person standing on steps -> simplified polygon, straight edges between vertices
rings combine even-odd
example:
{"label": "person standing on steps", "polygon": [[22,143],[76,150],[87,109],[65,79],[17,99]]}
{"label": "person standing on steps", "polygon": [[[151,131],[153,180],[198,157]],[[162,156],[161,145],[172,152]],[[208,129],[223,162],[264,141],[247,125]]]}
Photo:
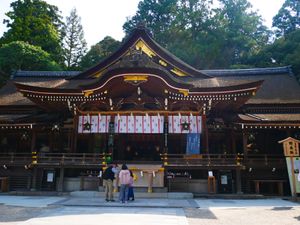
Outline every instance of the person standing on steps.
{"label": "person standing on steps", "polygon": [[102,179],[103,177],[103,185],[105,189],[105,199],[108,203],[109,201],[113,202],[115,201],[113,197],[113,180],[115,179],[114,166],[115,165],[110,164],[106,169],[103,174]]}
{"label": "person standing on steps", "polygon": [[120,172],[119,173],[120,192],[119,195],[119,201],[123,203],[127,203],[128,201],[128,195],[130,182],[131,178],[130,173],[126,164],[123,164]]}
{"label": "person standing on steps", "polygon": [[130,181],[129,188],[128,197],[128,201],[131,200],[129,201],[134,201],[134,194],[133,190],[134,176],[133,172],[130,170],[129,169],[130,175]]}

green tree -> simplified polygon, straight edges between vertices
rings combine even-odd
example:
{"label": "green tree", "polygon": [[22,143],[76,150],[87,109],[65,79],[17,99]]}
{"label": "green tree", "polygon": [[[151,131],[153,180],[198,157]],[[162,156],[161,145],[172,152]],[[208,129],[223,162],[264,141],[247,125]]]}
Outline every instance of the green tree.
{"label": "green tree", "polygon": [[292,32],[276,40],[272,43],[267,46],[261,51],[251,57],[248,61],[253,65],[258,67],[273,66],[282,66],[291,65],[294,73],[295,73],[300,81],[300,29]]}
{"label": "green tree", "polygon": [[179,0],[177,3],[176,18],[170,28],[170,43],[166,45],[168,49],[181,59],[197,68],[210,68],[217,64],[216,56],[219,55],[218,46],[219,45],[217,32],[214,19],[213,20],[212,0]]}
{"label": "green tree", "polygon": [[246,0],[220,0],[221,6],[217,11],[216,17],[218,22],[217,24],[219,31],[222,44],[222,53],[219,57],[224,57],[225,61],[224,67],[241,65],[242,68],[244,66],[241,64],[247,64],[247,60],[251,55],[256,53],[266,45],[270,36],[270,31],[263,25],[262,18],[256,12],[252,11],[252,5]]}
{"label": "green tree", "polygon": [[118,49],[121,43],[118,41],[109,36],[106,36],[105,38],[96,44],[92,46],[85,56],[83,56],[81,62],[80,61],[80,66],[82,69],[86,69],[91,67],[95,65],[105,58],[109,56],[115,51]]}
{"label": "green tree", "polygon": [[138,5],[138,10],[134,16],[124,23],[123,28],[127,35],[132,30],[140,24],[145,24],[153,36],[161,45],[166,47],[170,42],[173,35],[171,27],[172,27],[176,19],[178,8],[177,4],[178,0],[142,0]]}
{"label": "green tree", "polygon": [[294,31],[300,28],[300,1],[298,0],[286,0],[275,17],[273,19],[273,27],[276,27],[276,35],[279,37]]}
{"label": "green tree", "polygon": [[7,79],[12,72],[18,70],[61,70],[61,67],[51,58],[50,54],[44,51],[38,46],[34,46],[29,44],[22,41],[15,41],[17,42],[12,42],[8,44],[4,44],[0,49],[0,69],[6,76],[3,80]]}
{"label": "green tree", "polygon": [[7,33],[6,31],[0,41],[3,45],[13,41],[22,41],[27,42],[32,45],[40,46],[43,50],[49,52],[54,59],[58,61],[62,62],[62,58],[61,39],[60,29],[62,25],[60,13],[57,7],[49,4],[44,1],[40,0],[18,0],[10,4],[12,11],[7,12],[6,16],[10,19],[4,20],[4,24],[8,27]]}
{"label": "green tree", "polygon": [[220,6],[217,8],[213,8],[213,1],[209,0],[145,0],[140,2],[136,14],[123,25],[123,29],[127,33],[143,21],[152,34],[155,40],[181,59],[197,68],[222,68],[237,64],[241,65],[247,63],[247,58],[252,54],[258,51],[268,42],[269,32],[266,27],[262,25],[262,18],[256,13],[251,11],[252,7],[250,3],[246,0],[219,0]]}
{"label": "green tree", "polygon": [[85,54],[87,50],[87,44],[84,38],[84,33],[83,28],[81,24],[81,19],[78,15],[76,9],[74,8],[66,19],[66,22],[63,28],[64,40],[63,38],[64,53],[65,63],[67,67],[67,69],[73,69],[71,70],[77,69],[81,60],[81,59]]}
{"label": "green tree", "polygon": [[212,43],[216,43],[216,36],[212,31],[212,12],[211,7],[212,1],[208,0],[144,0],[139,3],[137,13],[123,25],[124,32],[128,33],[139,24],[143,22],[149,30],[155,40],[161,45],[186,62],[198,68],[205,68],[210,66],[215,58],[216,50]]}

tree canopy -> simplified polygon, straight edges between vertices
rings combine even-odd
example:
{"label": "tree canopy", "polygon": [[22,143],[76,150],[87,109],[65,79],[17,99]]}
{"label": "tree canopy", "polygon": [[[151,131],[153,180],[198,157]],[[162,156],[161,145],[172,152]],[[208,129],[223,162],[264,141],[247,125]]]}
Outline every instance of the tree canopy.
{"label": "tree canopy", "polygon": [[67,69],[74,69],[78,68],[82,57],[84,56],[87,50],[87,44],[84,38],[84,33],[83,28],[81,24],[81,19],[78,15],[76,9],[74,8],[66,19],[66,23],[63,27],[63,33],[64,37],[63,41],[64,55],[65,63],[67,67]]}
{"label": "tree canopy", "polygon": [[273,27],[276,27],[276,35],[280,37],[296,30],[300,28],[300,1],[298,0],[285,0],[284,4],[282,6],[277,14],[273,19]]}
{"label": "tree canopy", "polygon": [[105,38],[96,44],[92,46],[85,56],[83,56],[81,62],[80,61],[80,66],[82,69],[86,69],[95,65],[105,58],[109,56],[115,51],[117,50],[121,43],[118,41],[109,36],[106,36]]}
{"label": "tree canopy", "polygon": [[257,13],[252,11],[252,5],[246,0],[219,0],[220,4],[219,8],[212,8],[212,0],[144,0],[139,3],[137,13],[123,25],[125,32],[129,33],[131,29],[140,23],[144,23],[157,41],[173,53],[185,61],[197,68],[227,68],[235,64],[245,64],[246,59],[253,52],[258,51],[267,43],[269,36],[269,32],[267,28],[263,26],[262,19]]}
{"label": "tree canopy", "polygon": [[[252,5],[246,0],[220,0],[221,8],[217,10],[216,19],[218,28],[223,35],[220,35],[221,39],[222,47],[222,53],[221,53],[226,60],[225,65],[228,67],[239,65],[243,65],[247,64],[248,57],[257,52],[264,47],[267,43],[269,38],[270,32],[263,24],[262,18],[256,12],[252,11]],[[222,57],[220,54],[218,57]]]}
{"label": "tree canopy", "polygon": [[0,43],[5,44],[14,41],[22,41],[27,42],[32,45],[39,46],[45,51],[49,53],[57,62],[62,61],[61,37],[60,30],[62,23],[60,13],[57,7],[49,4],[44,1],[40,0],[18,0],[11,3],[12,11],[7,12],[6,15],[9,19],[5,19],[4,22],[8,28],[8,29],[4,34],[0,41]]}
{"label": "tree canopy", "polygon": [[254,55],[249,59],[249,63],[254,66],[260,67],[264,67],[269,66],[267,67],[282,66],[291,65],[294,73],[297,75],[299,80],[300,70],[300,29],[292,32],[278,39],[273,43],[267,46],[262,50],[255,55]]}
{"label": "tree canopy", "polygon": [[[252,7],[248,0],[141,0],[135,15],[124,23],[123,28],[127,35],[141,23],[145,25],[155,40],[160,44],[182,60],[199,69],[238,68],[292,65],[294,72],[300,74],[299,38],[300,18],[300,0],[286,0],[277,14],[273,19],[273,26],[276,30],[276,37],[263,24],[262,18]],[[66,65],[68,70],[86,69],[96,64],[113,53],[120,46],[120,42],[108,36],[96,44],[86,53],[86,44],[80,19],[75,9],[71,13],[66,19],[66,25],[62,21],[59,9],[43,0],[15,0],[11,5],[12,10],[5,14],[9,18],[3,22],[9,28],[0,39],[0,51],[2,55],[0,71],[8,73],[13,70],[24,69],[39,69],[48,70],[59,69]],[[34,61],[33,56],[39,59]]]}
{"label": "tree canopy", "polygon": [[8,44],[4,44],[0,49],[0,71],[4,72],[8,77],[13,71],[20,70],[61,70],[61,68],[51,57],[48,53],[41,49],[41,47],[31,45],[22,41],[15,41],[17,42],[12,42]]}

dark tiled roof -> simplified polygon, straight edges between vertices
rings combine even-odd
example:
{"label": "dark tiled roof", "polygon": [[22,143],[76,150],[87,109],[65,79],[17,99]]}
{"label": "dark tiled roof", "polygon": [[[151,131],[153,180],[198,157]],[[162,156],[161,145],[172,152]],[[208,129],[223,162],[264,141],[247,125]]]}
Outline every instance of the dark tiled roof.
{"label": "dark tiled roof", "polygon": [[[295,77],[291,72],[289,67],[279,67],[275,68],[260,68],[248,69],[226,70],[208,70],[204,72],[215,77],[207,79],[181,77],[177,79],[184,83],[192,84],[195,88],[216,87],[223,87],[241,85],[252,82],[263,80],[262,87],[258,90],[257,94],[248,100],[246,104],[300,104],[300,86]],[[40,72],[36,71],[18,71],[14,79],[8,81],[6,85],[0,89],[0,105],[33,105],[35,104],[28,99],[23,97],[22,94],[17,92],[13,82],[16,82],[28,85],[42,87],[68,89],[73,89],[79,86],[97,82],[97,79],[66,79],[65,74],[73,75],[70,74],[80,72],[48,72],[44,71]],[[51,73],[54,76],[50,76]]]}
{"label": "dark tiled roof", "polygon": [[249,99],[245,104],[292,104],[292,103],[296,104],[300,104],[300,86],[295,77],[295,76],[289,73],[283,74],[269,74],[257,75],[229,76],[223,78],[229,81],[233,80],[236,82],[240,80],[244,80],[253,81],[262,80],[264,81],[261,87],[258,91],[255,96]]}
{"label": "dark tiled roof", "polygon": [[28,116],[28,114],[3,114],[4,115],[0,115],[0,124],[3,123],[9,123],[14,121]]}
{"label": "dark tiled roof", "polygon": [[19,77],[12,79],[7,81],[7,82],[0,90],[0,106],[9,105],[36,105],[27,98],[23,97],[23,95],[19,92],[17,92],[16,87],[13,82],[18,82],[24,84],[34,86],[46,87],[55,88],[59,87],[59,85],[63,85],[66,81],[65,79],[52,78],[46,77]]}
{"label": "dark tiled roof", "polygon": [[204,87],[208,85],[221,86],[241,85],[248,82],[254,82],[260,80],[264,81],[261,87],[258,91],[255,96],[249,99],[245,104],[300,104],[300,86],[292,72],[290,66],[285,67],[263,68],[241,69],[213,70],[208,70],[202,71],[214,77],[210,79],[190,78],[187,79],[187,82],[192,84],[197,87]]}
{"label": "dark tiled roof", "polygon": [[204,73],[211,76],[216,77],[238,76],[246,76],[265,75],[285,74],[290,74],[291,72],[291,68],[290,66],[287,66],[283,67],[279,67],[261,68],[241,69],[230,69],[210,70],[200,70]]}
{"label": "dark tiled roof", "polygon": [[238,117],[241,121],[248,122],[266,122],[264,123],[273,122],[287,121],[292,122],[300,122],[300,115],[299,113],[297,114],[288,113],[284,114],[271,113],[269,114],[239,114]]}
{"label": "dark tiled roof", "polygon": [[[233,79],[229,79],[221,77],[214,77],[216,78],[205,79],[193,78],[187,79],[186,83],[192,84],[195,88],[199,88],[218,87],[226,87],[233,86],[242,85],[253,82],[254,80],[244,79],[235,80]],[[258,81],[258,79],[257,79],[254,81]]]}
{"label": "dark tiled roof", "polygon": [[55,78],[69,78],[77,75],[82,71],[16,71],[13,75],[12,73],[13,78],[24,77],[41,77],[46,78],[44,77]]}
{"label": "dark tiled roof", "polygon": [[0,90],[0,106],[17,105],[36,105],[27,98],[23,97],[23,95],[19,92],[17,92],[16,88],[12,80],[9,80]]}

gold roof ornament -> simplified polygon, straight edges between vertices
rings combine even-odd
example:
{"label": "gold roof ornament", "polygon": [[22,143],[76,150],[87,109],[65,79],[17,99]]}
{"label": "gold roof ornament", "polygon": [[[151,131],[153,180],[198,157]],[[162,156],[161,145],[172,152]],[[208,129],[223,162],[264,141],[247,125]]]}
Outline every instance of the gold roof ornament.
{"label": "gold roof ornament", "polygon": [[124,78],[124,82],[126,82],[130,83],[134,85],[138,85],[140,84],[148,81],[148,76],[146,75],[124,75],[123,78]]}
{"label": "gold roof ornament", "polygon": [[156,56],[155,52],[150,48],[147,46],[143,40],[139,40],[136,44],[135,46],[137,50],[141,50],[143,52],[151,58],[154,56]]}

